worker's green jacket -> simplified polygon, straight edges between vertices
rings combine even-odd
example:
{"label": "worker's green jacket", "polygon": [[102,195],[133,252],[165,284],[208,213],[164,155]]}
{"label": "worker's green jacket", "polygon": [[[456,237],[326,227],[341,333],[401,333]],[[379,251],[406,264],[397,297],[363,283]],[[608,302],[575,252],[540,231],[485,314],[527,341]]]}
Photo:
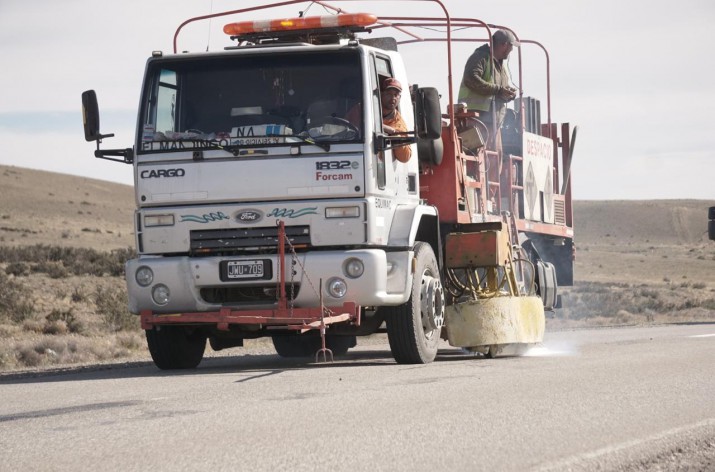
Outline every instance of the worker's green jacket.
{"label": "worker's green jacket", "polygon": [[503,61],[495,60],[493,70],[489,45],[485,44],[474,51],[467,61],[459,93],[458,101],[466,103],[469,110],[478,110],[483,120],[491,122],[491,113],[493,104],[496,105],[497,123],[500,127],[504,118],[506,106],[506,102],[496,97],[500,87],[509,87],[510,79],[507,68],[503,66]]}

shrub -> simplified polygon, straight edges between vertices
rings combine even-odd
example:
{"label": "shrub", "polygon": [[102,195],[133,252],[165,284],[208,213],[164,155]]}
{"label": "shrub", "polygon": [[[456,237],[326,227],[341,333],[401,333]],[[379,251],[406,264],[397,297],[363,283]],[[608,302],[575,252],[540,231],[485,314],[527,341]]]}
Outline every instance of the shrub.
{"label": "shrub", "polygon": [[117,344],[121,347],[130,350],[137,350],[141,349],[145,346],[143,337],[140,336],[135,333],[126,333],[117,336]]}
{"label": "shrub", "polygon": [[112,331],[126,331],[135,330],[139,328],[138,318],[129,312],[127,308],[128,300],[126,292],[124,288],[105,288],[98,286],[95,292],[94,297],[97,310],[104,321],[106,326]]}
{"label": "shrub", "polygon": [[103,252],[85,248],[76,248],[42,245],[11,247],[4,246],[0,247],[0,262],[4,262],[9,264],[22,262],[32,264],[32,271],[47,273],[50,277],[57,278],[65,277],[70,274],[76,275],[113,276],[124,276],[124,265],[127,260],[135,256],[135,251],[130,248],[113,250],[108,252]]}
{"label": "shrub", "polygon": [[31,367],[39,366],[42,362],[43,358],[41,354],[39,353],[33,348],[29,346],[23,346],[18,350],[17,355],[18,362],[22,365],[26,366]]}
{"label": "shrub", "polygon": [[19,323],[31,317],[34,311],[34,306],[32,302],[27,300],[30,295],[28,290],[23,286],[15,281],[10,279],[5,273],[0,271],[0,320],[8,320],[12,322]]}
{"label": "shrub", "polygon": [[75,303],[77,303],[85,301],[87,297],[86,296],[84,292],[79,288],[81,287],[74,287],[72,291],[71,297],[71,301]]}
{"label": "shrub", "polygon": [[64,310],[54,309],[46,317],[46,324],[43,330],[46,334],[64,334],[69,331],[73,333],[82,334],[85,330],[85,326],[74,314],[72,309]]}
{"label": "shrub", "polygon": [[43,334],[56,335],[68,334],[69,329],[67,325],[64,321],[60,320],[55,320],[53,321],[48,321],[44,326],[42,330]]}
{"label": "shrub", "polygon": [[24,276],[29,275],[30,271],[29,265],[24,262],[13,262],[9,263],[5,270],[6,274],[10,275],[19,276]]}
{"label": "shrub", "polygon": [[22,326],[23,330],[36,333],[42,333],[44,329],[44,325],[43,322],[37,319],[31,318],[32,319],[27,319],[23,321]]}
{"label": "shrub", "polygon": [[13,350],[7,345],[0,345],[0,368],[6,368],[12,366],[15,361],[15,354]]}
{"label": "shrub", "polygon": [[45,273],[50,277],[54,279],[66,278],[69,274],[62,261],[46,261],[38,264],[34,266],[33,270],[36,272],[40,272]]}

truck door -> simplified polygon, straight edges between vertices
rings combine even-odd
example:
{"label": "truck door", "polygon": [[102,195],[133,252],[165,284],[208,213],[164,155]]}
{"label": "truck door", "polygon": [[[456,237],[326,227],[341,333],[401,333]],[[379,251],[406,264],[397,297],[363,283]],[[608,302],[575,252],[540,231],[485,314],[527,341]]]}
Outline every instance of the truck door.
{"label": "truck door", "polygon": [[[381,101],[380,90],[380,75],[391,74],[389,67],[389,61],[385,58],[371,54],[371,69],[370,74],[372,91],[373,131],[376,135],[383,133],[382,124]],[[387,182],[391,182],[387,175],[389,169],[391,174],[392,166],[385,164],[392,160],[391,151],[382,151],[378,153],[373,153],[373,164],[376,170],[377,187],[381,193],[389,193],[390,189],[387,186]]]}
{"label": "truck door", "polygon": [[[412,166],[406,163],[399,162],[393,155],[393,149],[381,153],[377,156],[378,182],[378,188],[384,189],[386,194],[400,198],[411,194],[416,195],[416,173],[409,177],[408,172]],[[373,88],[373,108],[375,115],[374,120],[375,132],[384,134],[380,91],[380,85],[385,79],[397,77],[389,57],[374,53],[372,74]],[[407,83],[403,83],[402,97],[398,106],[398,110],[402,116],[409,130],[413,129],[412,111],[410,94]]]}

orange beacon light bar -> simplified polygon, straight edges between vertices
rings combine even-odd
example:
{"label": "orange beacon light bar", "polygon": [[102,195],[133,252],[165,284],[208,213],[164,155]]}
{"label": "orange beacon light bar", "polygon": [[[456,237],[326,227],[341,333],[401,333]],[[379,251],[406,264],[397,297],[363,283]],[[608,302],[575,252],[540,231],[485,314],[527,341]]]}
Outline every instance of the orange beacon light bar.
{"label": "orange beacon light bar", "polygon": [[345,14],[309,17],[302,17],[274,20],[269,20],[249,21],[226,24],[222,30],[228,35],[239,35],[275,31],[283,31],[327,28],[345,26],[368,26],[377,22],[377,16],[365,13],[356,13],[354,14]]}

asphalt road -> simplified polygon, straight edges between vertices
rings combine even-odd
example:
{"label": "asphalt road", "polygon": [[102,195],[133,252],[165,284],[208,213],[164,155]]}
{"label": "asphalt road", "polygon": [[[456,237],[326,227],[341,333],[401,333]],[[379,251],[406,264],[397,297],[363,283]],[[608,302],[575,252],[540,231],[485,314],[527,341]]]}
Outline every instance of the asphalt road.
{"label": "asphalt road", "polygon": [[385,343],[356,348],[346,359],[327,365],[293,362],[268,354],[242,355],[239,347],[230,356],[206,359],[194,372],[165,373],[148,364],[43,374],[0,376],[0,470],[249,470],[253,471],[372,470],[469,470],[508,471],[537,470],[715,470],[715,325],[702,324],[643,328],[614,328],[548,333],[544,345],[523,357],[487,359],[464,353],[445,344],[436,363],[422,366],[396,365]]}

